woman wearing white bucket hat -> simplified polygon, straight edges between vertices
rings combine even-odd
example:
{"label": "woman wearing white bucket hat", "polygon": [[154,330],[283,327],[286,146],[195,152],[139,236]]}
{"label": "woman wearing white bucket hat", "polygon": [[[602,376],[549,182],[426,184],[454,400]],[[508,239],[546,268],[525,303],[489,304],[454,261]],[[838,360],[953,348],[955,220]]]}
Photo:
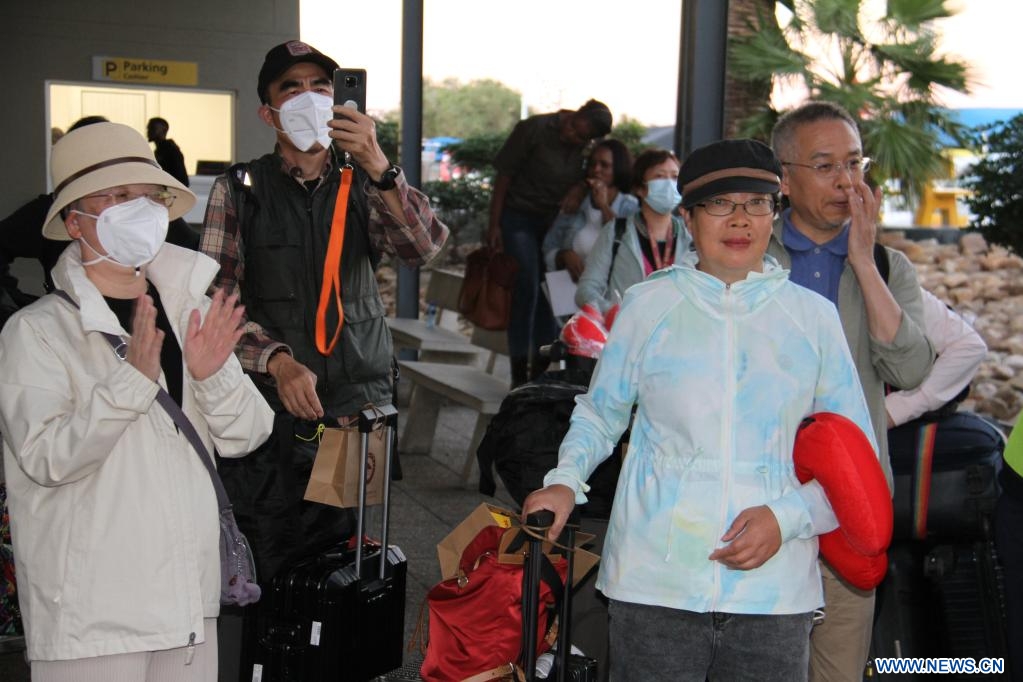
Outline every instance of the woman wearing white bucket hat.
{"label": "woman wearing white bucket hat", "polygon": [[[144,137],[129,126],[100,122],[68,134],[55,145],[51,162],[56,197],[42,230],[46,237],[78,241],[64,251],[52,273],[56,286],[75,303],[48,295],[13,316],[0,334],[0,415],[15,555],[33,680],[215,680],[217,676],[215,624],[220,598],[219,528],[216,498],[207,472],[189,442],[154,398],[162,386],[189,417],[208,449],[224,456],[243,456],[267,438],[273,415],[232,354],[241,330],[236,297],[217,292],[211,300],[204,295],[219,266],[201,254],[164,243],[169,219],[182,215],[195,203],[193,194],[158,166]],[[103,333],[122,337],[124,352],[115,353]]]}

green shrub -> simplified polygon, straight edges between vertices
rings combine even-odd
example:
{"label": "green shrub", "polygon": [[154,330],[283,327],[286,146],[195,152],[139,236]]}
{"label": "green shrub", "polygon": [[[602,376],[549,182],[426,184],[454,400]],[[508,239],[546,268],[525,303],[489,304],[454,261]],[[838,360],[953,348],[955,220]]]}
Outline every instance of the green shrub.
{"label": "green shrub", "polygon": [[980,129],[981,142],[987,154],[969,170],[964,185],[973,192],[966,200],[975,217],[970,226],[979,229],[988,242],[1001,245],[1023,255],[1023,115],[1019,115],[1006,122],[998,122]]}

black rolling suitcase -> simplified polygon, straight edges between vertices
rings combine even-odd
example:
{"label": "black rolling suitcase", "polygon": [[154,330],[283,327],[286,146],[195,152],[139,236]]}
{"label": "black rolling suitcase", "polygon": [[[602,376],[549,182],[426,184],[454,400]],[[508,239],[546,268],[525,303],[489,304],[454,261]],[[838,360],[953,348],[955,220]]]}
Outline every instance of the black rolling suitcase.
{"label": "black rolling suitcase", "polygon": [[[876,671],[873,659],[879,657],[910,658],[1005,658],[1007,654],[1006,633],[1006,607],[1003,576],[992,540],[970,543],[938,545],[921,542],[897,542],[888,551],[889,571],[876,593],[875,616],[871,646],[871,660],[866,677],[872,680],[904,680],[923,679],[923,674],[897,673],[881,674]],[[1006,679],[996,674],[985,676],[991,679]],[[976,676],[964,674],[963,679]]]}
{"label": "black rolling suitcase", "polygon": [[883,582],[877,587],[875,595],[875,615],[871,648],[871,658],[882,657],[925,657],[937,635],[931,615],[931,595],[929,585],[923,571],[926,549],[921,543],[902,543],[892,544],[888,551],[888,571]]}
{"label": "black rolling suitcase", "polygon": [[934,600],[939,612],[936,619],[940,626],[938,642],[941,656],[983,658],[1003,658],[1007,656],[1006,631],[1006,606],[1004,580],[993,541],[988,540],[967,544],[935,546],[925,557],[924,573],[932,585]]}
{"label": "black rolling suitcase", "polygon": [[[570,550],[567,554],[566,585],[559,604],[557,641],[553,665],[545,679],[561,682],[597,682],[597,660],[588,657],[571,654],[569,643],[571,639],[571,586],[574,566],[573,554]],[[528,682],[536,681],[536,656],[537,616],[539,604],[543,554],[542,549],[543,540],[530,536],[528,553],[524,563],[524,583],[522,602],[523,626],[522,669]],[[535,528],[548,528],[553,521],[553,513],[547,510],[528,515],[526,525]],[[575,547],[575,529],[567,524],[558,541],[568,547]]]}
{"label": "black rolling suitcase", "polygon": [[[398,546],[388,546],[388,515],[393,438],[388,436],[385,462],[382,525],[379,543],[365,540],[365,475],[360,483],[356,538],[362,538],[301,561],[279,572],[264,599],[268,599],[268,615],[261,627],[252,675],[253,682],[325,682],[369,680],[402,666],[407,561]],[[368,434],[383,415],[386,429],[394,430],[398,412],[392,405],[364,410],[360,415],[359,428],[362,433],[362,470],[366,471]]]}

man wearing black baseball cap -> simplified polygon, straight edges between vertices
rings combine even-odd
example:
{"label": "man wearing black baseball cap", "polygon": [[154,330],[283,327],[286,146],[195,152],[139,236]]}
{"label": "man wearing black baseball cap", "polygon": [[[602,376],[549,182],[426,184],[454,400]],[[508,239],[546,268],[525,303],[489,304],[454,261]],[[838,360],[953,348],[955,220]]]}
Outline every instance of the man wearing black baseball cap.
{"label": "man wearing black baseball cap", "polygon": [[311,46],[295,39],[269,49],[258,75],[259,117],[277,133],[275,150],[248,163],[236,165],[214,182],[207,207],[201,250],[221,263],[215,286],[231,291],[239,288],[247,317],[247,332],[236,347],[239,359],[277,414],[274,432],[263,447],[251,454],[247,465],[220,468],[242,529],[252,542],[260,580],[266,584],[285,563],[336,543],[353,532],[350,512],[302,500],[315,451],[318,426],[337,426],[366,405],[392,402],[391,367],[393,349],[374,270],[385,253],[412,267],[424,264],[440,251],[449,231],[433,214],[426,196],[409,186],[401,169],[390,162],[377,143],[374,120],[363,112],[333,104],[332,75],[338,63]]}

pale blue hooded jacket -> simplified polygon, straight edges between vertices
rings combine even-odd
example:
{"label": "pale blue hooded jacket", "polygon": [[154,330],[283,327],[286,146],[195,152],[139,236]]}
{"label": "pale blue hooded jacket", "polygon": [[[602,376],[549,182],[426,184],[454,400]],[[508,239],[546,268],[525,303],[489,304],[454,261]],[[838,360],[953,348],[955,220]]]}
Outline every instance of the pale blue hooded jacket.
{"label": "pale blue hooded jacket", "polygon": [[[585,502],[586,478],[609,454],[627,426],[634,403],[637,408],[605,541],[597,587],[611,599],[702,612],[710,611],[749,614],[792,614],[810,612],[823,604],[817,536],[838,526],[821,487],[814,481],[801,486],[794,473],[792,454],[797,429],[805,416],[824,411],[842,414],[857,424],[877,451],[869,414],[836,310],[825,298],[793,283],[773,258],[765,257],[764,270],[730,286],[695,269],[697,254],[690,252],[678,266],[657,273],[629,290],[599,361],[589,391],[579,398],[559,454],[558,467],[547,474],[544,485],[564,484],[576,491],[576,503]],[[782,535],[781,549],[761,567],[749,571],[733,570],[708,558],[737,515],[744,509],[766,504],[776,516]]]}

